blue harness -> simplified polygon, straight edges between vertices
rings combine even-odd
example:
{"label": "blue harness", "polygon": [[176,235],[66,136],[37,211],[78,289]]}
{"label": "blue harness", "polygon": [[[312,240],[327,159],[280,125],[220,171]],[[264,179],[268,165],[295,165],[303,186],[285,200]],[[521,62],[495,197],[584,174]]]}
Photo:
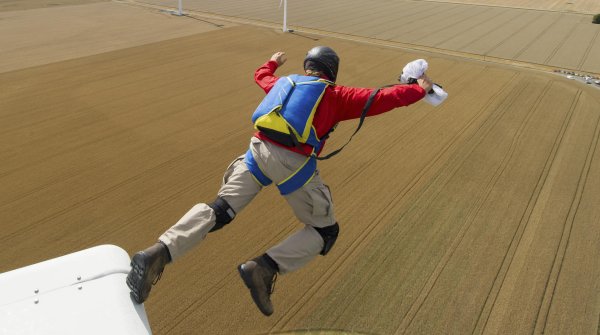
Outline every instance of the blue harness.
{"label": "blue harness", "polygon": [[[319,139],[312,124],[316,110],[328,86],[334,84],[329,81],[309,76],[292,75],[287,77],[281,77],[265,97],[251,117],[255,127],[272,140],[290,147],[302,147],[301,144],[308,144],[313,148],[312,152],[301,166],[286,179],[276,185],[282,195],[291,193],[303,186],[311,180],[316,170],[317,162],[316,154],[322,145],[323,141]],[[246,164],[254,177],[261,185],[266,186],[273,182],[260,168],[249,149],[245,157]]]}
{"label": "blue harness", "polygon": [[[316,157],[311,154],[300,168],[286,179],[277,184],[280,194],[284,195],[292,193],[310,181],[314,175],[317,166]],[[263,173],[253,156],[251,150],[247,150],[244,161],[255,179],[260,185],[265,186],[272,184],[272,180]]]}
{"label": "blue harness", "polygon": [[[394,86],[389,85],[378,88],[372,91],[362,111],[357,128],[348,141],[340,148],[323,157],[317,157],[317,153],[333,128],[321,139],[318,138],[312,123],[314,115],[327,87],[334,84],[332,82],[314,77],[293,75],[279,79],[258,107],[252,116],[254,126],[268,137],[279,143],[292,147],[301,147],[300,143],[309,144],[313,149],[311,153],[300,167],[287,178],[276,185],[282,195],[290,194],[310,182],[315,174],[318,160],[328,159],[339,153],[351,140],[360,129],[377,93],[384,87]],[[260,168],[250,149],[246,153],[244,161],[256,181],[263,186],[271,185],[272,181]]]}

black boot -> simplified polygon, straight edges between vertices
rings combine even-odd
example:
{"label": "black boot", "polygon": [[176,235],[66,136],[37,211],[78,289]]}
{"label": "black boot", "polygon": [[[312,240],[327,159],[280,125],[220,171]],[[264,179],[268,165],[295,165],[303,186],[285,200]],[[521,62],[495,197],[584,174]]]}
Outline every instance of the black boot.
{"label": "black boot", "polygon": [[171,261],[170,255],[167,247],[163,243],[159,242],[152,246],[135,254],[130,262],[132,268],[127,277],[126,282],[131,291],[131,295],[134,300],[141,304],[148,298],[151,288],[160,278],[164,269],[165,265]]}
{"label": "black boot", "polygon": [[238,266],[238,270],[243,281],[250,290],[252,298],[259,309],[264,315],[268,316],[273,313],[273,306],[269,296],[273,293],[274,283],[277,276],[277,265],[266,253],[265,255],[258,257]]}

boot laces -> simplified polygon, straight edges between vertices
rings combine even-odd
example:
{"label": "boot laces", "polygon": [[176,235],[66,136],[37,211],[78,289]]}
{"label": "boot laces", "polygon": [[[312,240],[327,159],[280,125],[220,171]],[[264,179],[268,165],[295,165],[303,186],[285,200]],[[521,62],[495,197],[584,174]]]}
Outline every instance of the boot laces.
{"label": "boot laces", "polygon": [[157,283],[161,278],[164,271],[161,271],[155,279],[153,280],[152,285],[156,285]]}

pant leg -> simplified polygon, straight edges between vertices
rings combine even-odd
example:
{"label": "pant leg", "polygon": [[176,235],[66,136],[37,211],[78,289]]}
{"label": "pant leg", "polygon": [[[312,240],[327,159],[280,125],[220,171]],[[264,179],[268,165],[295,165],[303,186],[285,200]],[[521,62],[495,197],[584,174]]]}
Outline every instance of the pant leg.
{"label": "pant leg", "polygon": [[[176,224],[171,227],[158,239],[168,247],[173,261],[180,257],[202,241],[208,233],[216,224],[216,217],[214,211],[206,203],[200,203],[191,208]],[[225,172],[222,185],[218,193],[231,207],[236,213],[240,213],[262,188],[254,179],[243,161],[243,155],[232,162]]]}
{"label": "pant leg", "polygon": [[[324,244],[323,240],[320,235],[313,227],[326,227],[336,223],[332,199],[329,189],[323,182],[317,170],[310,182],[285,197],[297,217],[305,226],[285,240],[267,251],[268,255],[278,263],[280,273],[284,274],[299,269],[320,254]],[[286,178],[305,162],[306,157],[257,139],[252,140],[252,149],[255,154],[255,158],[263,171],[276,183]]]}
{"label": "pant leg", "polygon": [[290,205],[298,219],[304,224],[304,227],[290,236],[284,241],[268,250],[267,254],[277,262],[281,273],[283,274],[294,271],[302,267],[319,255],[323,248],[324,244],[323,238],[313,227],[320,228],[330,226],[336,223],[331,195],[326,185],[325,186],[317,173],[311,182],[307,184],[300,189],[286,196],[286,200]]}

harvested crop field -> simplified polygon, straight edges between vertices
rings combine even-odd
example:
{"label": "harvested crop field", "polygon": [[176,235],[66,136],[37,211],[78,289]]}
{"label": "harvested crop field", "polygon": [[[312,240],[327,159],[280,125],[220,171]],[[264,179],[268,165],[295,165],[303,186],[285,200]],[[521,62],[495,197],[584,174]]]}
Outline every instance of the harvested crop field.
{"label": "harvested crop field", "polygon": [[[592,23],[592,15],[572,12],[537,10],[493,6],[471,5],[433,1],[356,1],[339,0],[329,1],[307,0],[303,1],[290,1],[287,22],[289,26],[299,31],[330,32],[342,34],[347,38],[367,38],[388,43],[396,43],[401,47],[457,54],[461,56],[498,62],[524,62],[534,66],[566,69],[600,75],[600,25]],[[282,11],[271,0],[256,0],[250,5],[244,1],[226,0],[215,1],[185,0],[185,8],[195,15],[204,16],[211,14],[236,19],[252,20],[256,22],[282,23]],[[174,2],[162,0],[141,0],[132,2],[174,7]],[[549,2],[539,1],[541,5]]]}
{"label": "harvested crop field", "polygon": [[179,20],[171,14],[110,2],[101,2],[83,5],[4,12],[0,12],[0,44],[4,46],[0,50],[0,73],[12,70],[24,68],[112,51],[130,47],[204,32],[232,25],[215,19],[209,23],[190,19],[186,20]]}
{"label": "harvested crop field", "polygon": [[[331,45],[342,57],[338,84],[372,87],[392,83],[405,64],[416,58],[428,58],[431,77],[443,84],[451,97],[437,109],[423,102],[366,120],[363,128],[341,155],[320,164],[321,175],[332,190],[342,233],[333,250],[301,270],[278,278],[273,298],[276,313],[267,319],[256,309],[235,268],[301,227],[274,187],[267,188],[227,227],[208,236],[195,250],[168,267],[145,305],[154,334],[259,334],[334,330],[372,334],[598,334],[600,314],[600,114],[600,91],[553,74],[433,53],[420,52],[305,33],[284,33],[271,28],[243,25],[219,27],[203,22],[213,28],[196,34],[30,67],[20,65],[0,73],[0,240],[4,247],[0,257],[0,271],[6,271],[100,244],[115,244],[132,253],[149,245],[197,202],[212,201],[228,163],[246,150],[252,131],[249,116],[264,95],[252,80],[253,71],[279,49],[287,52],[289,61],[277,74],[298,73],[306,50],[317,44]],[[345,142],[357,125],[353,121],[338,127],[324,151],[329,152]]]}
{"label": "harvested crop field", "polygon": [[4,0],[0,2],[0,12],[11,11],[15,11],[35,9],[42,8],[49,8],[65,6],[78,5],[110,1],[108,0],[29,0],[25,1],[21,0]]}
{"label": "harvested crop field", "polygon": [[583,13],[592,14],[600,13],[600,2],[593,0],[411,0],[414,1],[425,1],[451,3],[456,3],[478,5],[530,9],[539,10]]}

